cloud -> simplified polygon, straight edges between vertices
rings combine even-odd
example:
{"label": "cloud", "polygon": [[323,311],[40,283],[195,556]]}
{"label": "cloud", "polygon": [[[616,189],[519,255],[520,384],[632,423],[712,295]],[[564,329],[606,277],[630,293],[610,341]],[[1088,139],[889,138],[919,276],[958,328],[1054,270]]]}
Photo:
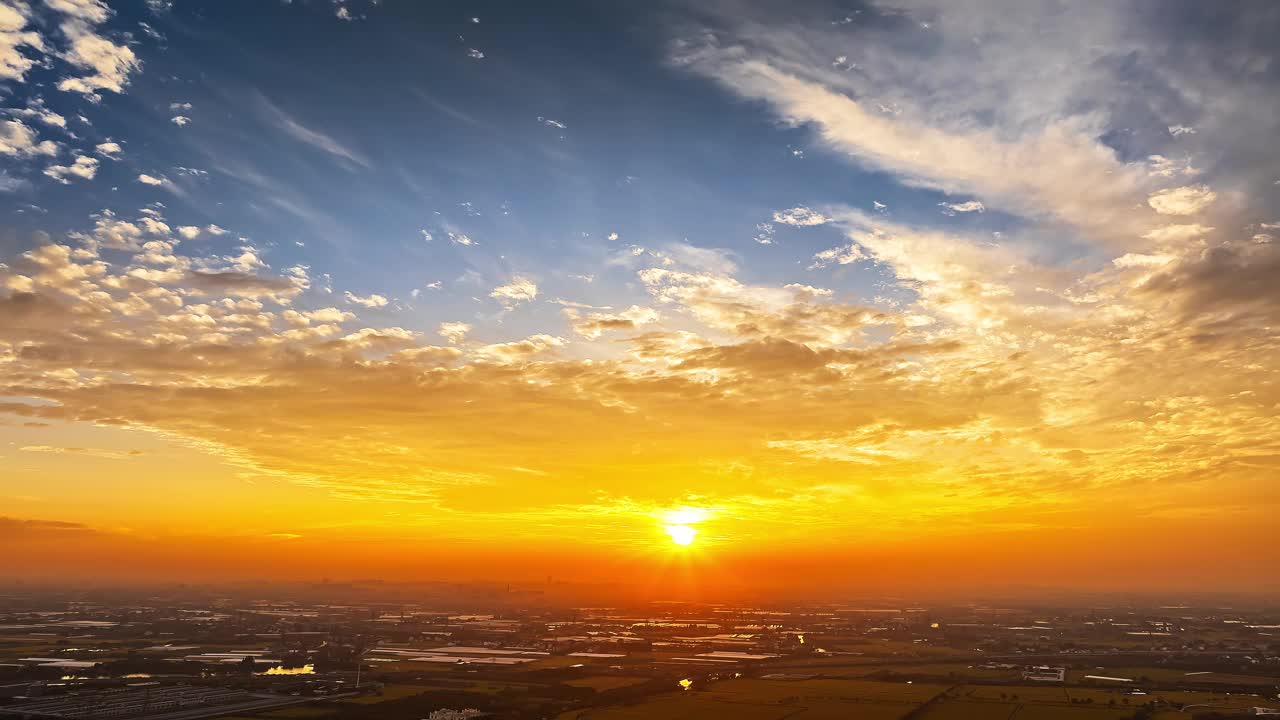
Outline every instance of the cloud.
{"label": "cloud", "polygon": [[27,72],[36,64],[36,60],[29,56],[23,49],[39,53],[44,51],[46,47],[45,42],[40,33],[33,29],[28,29],[30,17],[30,8],[23,2],[0,4],[0,79],[19,82],[23,81]]}
{"label": "cloud", "polygon": [[127,451],[120,451],[94,448],[49,446],[45,445],[20,446],[20,451],[37,453],[75,455],[103,459],[123,460],[135,458],[142,455],[142,451],[135,450]]}
{"label": "cloud", "polygon": [[607,332],[634,330],[642,326],[657,322],[660,318],[659,314],[651,308],[633,305],[620,313],[591,313],[583,315],[573,308],[565,308],[564,313],[569,320],[573,331],[581,336],[593,339],[598,338]]}
{"label": "cloud", "polygon": [[192,270],[182,276],[182,281],[193,290],[201,294],[246,298],[268,298],[281,302],[286,302],[304,289],[295,278],[264,276],[240,270],[207,271],[203,270]]}
{"label": "cloud", "polygon": [[37,97],[28,101],[26,108],[10,108],[6,110],[15,116],[33,118],[46,125],[62,129],[66,129],[67,123],[65,117],[58,113],[52,111],[45,107],[43,98]]}
{"label": "cloud", "polygon": [[523,302],[531,302],[536,299],[538,292],[538,285],[531,280],[522,276],[513,276],[509,282],[493,289],[488,295],[492,298],[498,299],[507,309],[511,309]]}
{"label": "cloud", "polygon": [[137,181],[147,185],[158,186],[164,185],[167,181],[164,177],[157,177],[147,174],[138,174]]}
{"label": "cloud", "polygon": [[537,334],[520,340],[506,343],[500,343],[483,346],[476,350],[476,358],[485,361],[499,363],[517,363],[526,362],[540,356],[553,352],[565,344],[564,339],[559,337],[546,334]]}
{"label": "cloud", "polygon": [[344,296],[347,302],[367,308],[379,308],[387,306],[389,302],[385,296],[374,293],[367,296],[359,296],[354,294],[349,291],[345,291]]}
{"label": "cloud", "polygon": [[[711,77],[745,97],[766,100],[784,120],[812,128],[822,142],[871,169],[892,172],[902,183],[951,193],[977,195],[984,204],[1034,218],[1055,218],[1120,241],[1144,220],[1130,212],[1135,201],[1144,192],[1147,174],[1140,164],[1121,162],[1114,151],[1098,142],[1098,117],[1085,115],[1039,118],[1008,127],[982,127],[968,119],[974,108],[949,108],[949,104],[973,103],[979,95],[962,100],[953,96],[954,89],[936,88],[938,107],[924,107],[903,97],[900,115],[886,115],[869,107],[856,93],[848,85],[863,82],[847,73],[805,65],[801,58],[815,46],[837,42],[837,37],[826,31],[808,36],[771,35],[739,18],[751,46],[706,40],[687,41],[676,46],[675,63]],[[885,70],[886,77],[908,73],[908,60]],[[887,47],[883,56],[867,56],[879,64],[894,56]],[[874,42],[864,51],[875,54],[878,47]],[[928,65],[921,59],[919,73]],[[877,83],[874,92],[887,87]],[[993,52],[998,45],[981,51]]]}
{"label": "cloud", "polygon": [[122,149],[119,143],[112,141],[106,141],[95,146],[96,152],[104,157],[114,160],[119,159]]}
{"label": "cloud", "polygon": [[63,184],[69,184],[71,176],[87,180],[93,179],[97,172],[99,161],[95,158],[82,155],[77,155],[71,165],[52,165],[45,168],[44,174]]}
{"label": "cloud", "polygon": [[1215,228],[1197,224],[1173,224],[1157,227],[1144,234],[1144,238],[1161,244],[1174,243],[1183,243],[1200,238],[1212,232]]}
{"label": "cloud", "polygon": [[954,215],[958,213],[965,213],[976,212],[980,213],[985,211],[985,207],[982,202],[974,200],[961,203],[939,203],[939,206],[944,208],[943,213],[949,215]]}
{"label": "cloud", "polygon": [[1162,190],[1150,195],[1147,201],[1151,208],[1161,215],[1189,215],[1197,213],[1205,209],[1216,200],[1217,194],[1205,185],[1194,185]]}
{"label": "cloud", "polygon": [[773,221],[777,223],[794,226],[814,226],[826,224],[830,220],[820,213],[807,207],[801,206],[781,211],[776,211],[773,215]]}
{"label": "cloud", "polygon": [[[71,537],[76,538],[94,534],[99,532],[84,524],[73,522],[29,519],[0,516],[0,539],[11,541],[38,539],[47,539]],[[5,6],[0,6],[1,12]]]}
{"label": "cloud", "polygon": [[439,325],[437,333],[451,344],[459,344],[472,329],[472,325],[461,322],[444,322]]}
{"label": "cloud", "polygon": [[171,122],[179,127],[183,127],[191,122],[190,118],[186,116],[179,115],[171,118]]}
{"label": "cloud", "polygon": [[32,130],[19,120],[0,121],[0,154],[14,157],[55,156],[58,152],[58,145],[50,140],[39,140],[38,135]]}
{"label": "cloud", "polygon": [[356,166],[366,169],[371,167],[370,161],[361,154],[347,147],[331,136],[303,125],[292,116],[262,96],[258,96],[259,104],[268,120],[279,130],[296,141],[321,151],[349,166]]}
{"label": "cloud", "polygon": [[122,94],[129,81],[129,75],[142,65],[131,48],[116,43],[97,33],[92,25],[102,21],[91,3],[64,2],[66,6],[78,6],[86,11],[71,15],[60,27],[71,44],[63,56],[67,61],[83,70],[88,70],[89,74],[63,78],[57,85],[58,89],[68,92],[76,92],[95,98],[98,92],[103,90]]}

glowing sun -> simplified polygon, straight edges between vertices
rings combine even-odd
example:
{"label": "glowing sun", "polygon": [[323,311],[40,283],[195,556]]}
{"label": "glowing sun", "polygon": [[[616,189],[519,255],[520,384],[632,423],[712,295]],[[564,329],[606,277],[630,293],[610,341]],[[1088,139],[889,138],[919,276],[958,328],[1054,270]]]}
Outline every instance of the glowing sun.
{"label": "glowing sun", "polygon": [[679,525],[668,525],[665,529],[673,542],[682,546],[688,546],[693,542],[697,534],[697,530],[690,526],[681,524]]}

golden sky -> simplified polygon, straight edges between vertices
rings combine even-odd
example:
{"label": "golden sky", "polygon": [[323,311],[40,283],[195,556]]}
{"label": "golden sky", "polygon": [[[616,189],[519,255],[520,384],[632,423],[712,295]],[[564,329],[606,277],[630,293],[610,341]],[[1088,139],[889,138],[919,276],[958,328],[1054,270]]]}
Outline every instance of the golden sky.
{"label": "golden sky", "polygon": [[[572,238],[521,244],[465,225],[482,212],[423,190],[421,216],[447,204],[458,217],[391,240],[381,206],[331,211],[363,234],[341,253],[323,255],[325,217],[290,236],[247,218],[296,211],[298,198],[323,205],[305,170],[264,190],[197,113],[225,99],[226,87],[154,87],[147,78],[196,70],[144,45],[124,76],[142,97],[133,106],[98,73],[92,127],[43,149],[33,131],[57,91],[32,89],[0,140],[0,157],[34,169],[4,200],[14,222],[0,250],[0,578],[190,579],[355,577],[615,581],[660,584],[672,565],[695,567],[706,587],[966,587],[1022,584],[1090,589],[1277,589],[1280,274],[1274,170],[1249,162],[1239,140],[1268,138],[1278,95],[1247,46],[1223,75],[1156,63],[1168,76],[1145,90],[1108,62],[1139,46],[1167,50],[1174,41],[1112,8],[1062,20],[1107,30],[1090,49],[1064,38],[1030,46],[1018,38],[1023,16],[1000,19],[977,58],[964,49],[975,19],[920,1],[908,27],[867,28],[865,56],[846,50],[845,23],[801,18],[784,30],[742,9],[702,21],[715,30],[677,24],[660,33],[665,60],[643,70],[685,94],[691,82],[775,143],[776,161],[812,187],[735,173],[713,192],[778,198],[746,223],[747,233],[707,236],[705,223],[742,223],[710,198],[700,213],[629,195],[615,216]],[[264,100],[270,128],[305,145],[341,184],[375,176],[417,191],[411,177],[379,157],[355,127],[312,130]],[[930,59],[888,35],[928,30],[957,62],[933,78],[912,73]],[[705,108],[669,133],[746,152],[757,146],[718,134],[718,114]],[[176,149],[129,135],[117,116],[149,109]],[[587,108],[561,99],[562,118],[537,128],[569,134],[590,121]],[[99,147],[92,171],[68,175],[77,142]],[[702,189],[672,173],[661,191],[704,199]],[[565,188],[592,173],[564,148]],[[345,33],[376,33],[376,8],[364,24],[327,17]],[[0,63],[10,82],[32,81],[38,71]],[[110,38],[119,16],[76,27]],[[548,204],[538,211],[570,225],[573,207]],[[453,149],[497,163],[493,144]],[[697,531],[687,547],[671,543],[670,525]],[[646,236],[638,218],[654,215],[671,225]],[[216,184],[255,188],[254,197],[221,195]],[[519,215],[521,205],[492,202],[483,212]],[[478,68],[501,50],[458,57]],[[189,156],[214,172],[184,173]],[[450,254],[424,260],[419,245]],[[1042,80],[1064,66],[1060,87]]]}

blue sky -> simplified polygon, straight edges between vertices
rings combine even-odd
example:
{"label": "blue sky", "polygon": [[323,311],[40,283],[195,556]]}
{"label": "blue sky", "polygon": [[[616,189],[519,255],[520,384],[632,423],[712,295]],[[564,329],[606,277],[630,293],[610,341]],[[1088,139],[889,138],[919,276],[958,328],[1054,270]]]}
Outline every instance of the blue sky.
{"label": "blue sky", "polygon": [[[803,280],[809,256],[839,239],[835,233],[775,226],[774,246],[753,241],[775,210],[808,204],[848,203],[871,211],[874,199],[907,216],[936,214],[939,193],[911,191],[825,152],[808,129],[782,123],[765,109],[670,61],[680,8],[630,13],[592,3],[561,3],[535,9],[521,3],[346,4],[355,20],[338,19],[330,3],[180,3],[156,11],[141,3],[120,3],[103,28],[127,36],[140,64],[124,94],[102,93],[97,103],[48,89],[60,68],[33,71],[27,84],[13,89],[8,103],[19,107],[35,98],[66,117],[80,144],[115,141],[123,146],[120,160],[102,163],[93,182],[61,185],[28,168],[13,169],[25,186],[0,198],[13,221],[3,243],[10,253],[28,248],[35,230],[57,233],[83,228],[88,217],[105,209],[125,218],[151,203],[164,203],[166,217],[191,225],[217,224],[230,232],[191,251],[221,253],[248,241],[275,268],[305,263],[317,277],[328,273],[337,292],[376,293],[414,307],[397,321],[424,328],[454,315],[494,315],[494,305],[471,300],[512,274],[537,275],[544,293],[598,305],[643,299],[644,292],[606,261],[633,246],[652,248],[684,244],[723,251],[750,277],[779,283]],[[875,273],[833,279],[864,294],[875,287]],[[1001,223],[968,216],[949,219],[960,227]],[[443,286],[416,303],[410,294],[437,280]],[[150,187],[136,181],[143,172],[172,184]],[[471,247],[449,242],[449,231],[472,238]],[[571,275],[600,276],[604,291]]]}

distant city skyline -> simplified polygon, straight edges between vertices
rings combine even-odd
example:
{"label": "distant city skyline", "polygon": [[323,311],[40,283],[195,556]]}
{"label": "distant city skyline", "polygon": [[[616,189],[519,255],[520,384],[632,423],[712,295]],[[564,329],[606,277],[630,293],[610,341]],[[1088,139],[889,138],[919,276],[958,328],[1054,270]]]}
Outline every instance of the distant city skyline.
{"label": "distant city skyline", "polygon": [[649,597],[668,587],[700,596],[763,590],[1057,588],[1079,591],[1279,591],[1280,347],[1280,4],[1236,3],[663,0],[659,3],[356,0],[0,0],[0,580],[114,582],[354,579],[622,583]]}

